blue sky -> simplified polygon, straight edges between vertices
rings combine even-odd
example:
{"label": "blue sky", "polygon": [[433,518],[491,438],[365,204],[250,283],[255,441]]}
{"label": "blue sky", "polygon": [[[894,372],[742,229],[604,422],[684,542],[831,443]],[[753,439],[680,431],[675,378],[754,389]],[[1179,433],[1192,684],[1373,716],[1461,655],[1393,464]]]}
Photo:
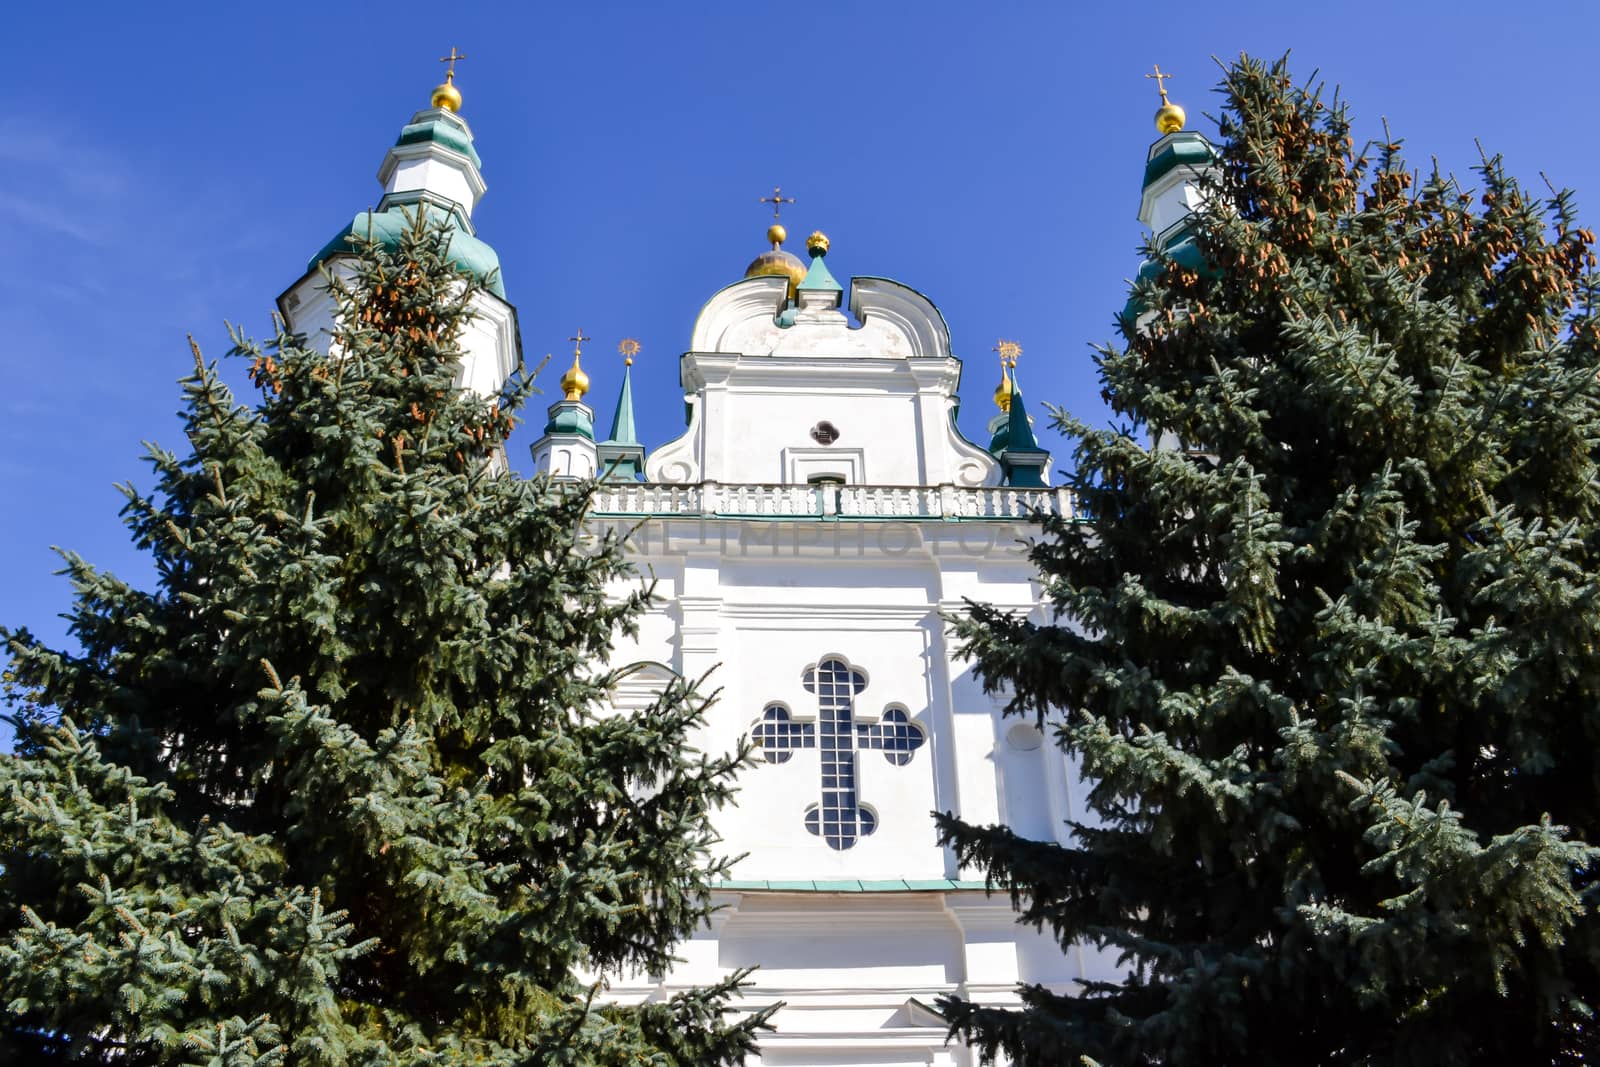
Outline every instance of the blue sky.
{"label": "blue sky", "polygon": [[[555,377],[577,327],[592,335],[592,403],[608,418],[620,372],[614,346],[625,335],[642,341],[635,392],[647,447],[682,429],[676,365],[700,305],[760,251],[769,214],[756,200],[778,183],[799,201],[784,214],[794,240],[819,227],[830,234],[835,275],[889,275],[925,292],[942,308],[967,369],[961,423],[976,438],[990,413],[995,338],[1018,339],[1029,403],[1050,399],[1093,421],[1104,421],[1088,345],[1109,338],[1142,237],[1135,215],[1156,92],[1142,75],[1159,61],[1194,128],[1209,130],[1218,55],[1291,53],[1295,72],[1341,85],[1365,137],[1386,117],[1418,163],[1432,156],[1464,176],[1477,157],[1476,137],[1524,179],[1577,187],[1591,227],[1599,157],[1591,67],[1600,14],[1577,0],[1520,6],[1470,3],[1231,4],[859,3],[139,5],[27,4],[8,14],[7,107],[0,115],[0,530],[0,619],[62,643],[69,592],[49,546],[62,545],[138,583],[150,575],[119,526],[117,480],[149,485],[140,440],[181,446],[175,415],[191,330],[210,356],[225,351],[225,318],[262,334],[273,300],[345,221],[378,199],[375,171],[388,144],[441,76],[437,58],[454,45],[469,55],[457,76],[490,188],[476,215],[480,235],[498,249],[530,362],[553,351]],[[522,470],[543,413],[512,449]]]}

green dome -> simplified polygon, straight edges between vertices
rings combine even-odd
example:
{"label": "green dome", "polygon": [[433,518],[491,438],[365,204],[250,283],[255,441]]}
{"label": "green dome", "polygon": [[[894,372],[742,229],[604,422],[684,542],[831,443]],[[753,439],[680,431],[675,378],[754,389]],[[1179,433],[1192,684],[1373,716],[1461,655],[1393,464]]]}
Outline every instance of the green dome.
{"label": "green dome", "polygon": [[[1204,275],[1213,271],[1191,235],[1185,235],[1165,248],[1165,255],[1179,265]],[[1166,267],[1166,259],[1146,259],[1141,265],[1136,277],[1136,281],[1155,277]],[[1123,318],[1136,319],[1145,308],[1131,295],[1123,310]]]}
{"label": "green dome", "polygon": [[[399,247],[403,236],[414,225],[416,205],[398,205],[384,210],[361,212],[311,259],[307,269],[313,269],[334,255],[355,253],[356,243],[370,237],[392,251]],[[491,292],[504,300],[506,295],[500,274],[498,256],[492,247],[470,234],[458,224],[455,214],[431,204],[424,204],[429,222],[442,222],[451,228],[448,257],[452,263],[484,281]]]}
{"label": "green dome", "polygon": [[[1179,240],[1168,245],[1164,251],[1166,256],[1181,266],[1203,274],[1208,268],[1204,257],[1195,242],[1192,236],[1184,236]],[[1142,280],[1155,277],[1166,267],[1165,259],[1147,259],[1142,263],[1136,278]]]}
{"label": "green dome", "polygon": [[1010,424],[1009,413],[1002,412],[990,420],[989,427],[991,434],[991,439],[987,450],[992,454],[997,457],[1008,448],[1010,435]]}

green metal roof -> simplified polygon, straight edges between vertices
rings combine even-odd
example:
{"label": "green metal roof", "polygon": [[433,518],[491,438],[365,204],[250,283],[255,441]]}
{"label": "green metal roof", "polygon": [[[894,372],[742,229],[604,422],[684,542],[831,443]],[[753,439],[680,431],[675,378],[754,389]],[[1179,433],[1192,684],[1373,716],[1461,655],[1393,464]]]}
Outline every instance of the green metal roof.
{"label": "green metal roof", "polygon": [[[1147,259],[1142,263],[1136,276],[1136,281],[1155,277],[1165,267],[1167,259],[1204,275],[1212,269],[1190,234],[1180,233],[1176,240],[1169,241],[1164,251],[1165,258]],[[1123,318],[1136,318],[1145,310],[1131,295],[1123,310]]]}
{"label": "green metal roof", "polygon": [[1038,451],[1039,447],[1029,419],[1026,414],[1022,392],[1018,386],[1016,372],[1013,368],[1011,376],[1011,401],[1008,411],[1008,435],[1007,448],[1012,449]]}
{"label": "green metal roof", "polygon": [[1148,188],[1156,180],[1177,167],[1185,165],[1202,168],[1216,161],[1217,152],[1204,136],[1195,131],[1181,131],[1168,136],[1172,139],[1152,155],[1146,165],[1143,182],[1144,187]]}
{"label": "green metal roof", "polygon": [[624,377],[612,423],[611,431],[607,441],[611,443],[628,444],[639,444],[636,434],[634,413],[631,388],[631,366],[625,366]]}
{"label": "green metal roof", "polygon": [[476,151],[470,134],[465,126],[446,111],[441,109],[434,112],[432,117],[424,121],[407,124],[402,130],[396,142],[396,146],[418,143],[436,143],[467,156],[476,167],[481,167],[481,160]]}
{"label": "green metal roof", "polygon": [[584,405],[577,401],[561,401],[556,404],[544,429],[545,434],[575,434],[593,440],[594,434],[592,421]]}
{"label": "green metal roof", "polygon": [[610,436],[599,445],[600,464],[609,480],[637,481],[642,475],[643,449],[637,438],[631,387],[631,365],[625,365],[624,377],[612,422]]}
{"label": "green metal roof", "polygon": [[451,231],[448,255],[451,262],[484,281],[491,292],[505,300],[506,294],[500,274],[498,257],[494,249],[462,228],[455,213],[432,203],[393,206],[383,210],[361,212],[318,252],[309,262],[308,269],[313,269],[334,255],[356,253],[356,242],[371,238],[392,251],[400,246],[403,235],[413,227],[417,208],[426,212],[429,221],[444,223]]}
{"label": "green metal roof", "polygon": [[808,291],[825,291],[842,292],[843,288],[835,279],[825,264],[823,255],[813,255],[806,275],[797,290]]}

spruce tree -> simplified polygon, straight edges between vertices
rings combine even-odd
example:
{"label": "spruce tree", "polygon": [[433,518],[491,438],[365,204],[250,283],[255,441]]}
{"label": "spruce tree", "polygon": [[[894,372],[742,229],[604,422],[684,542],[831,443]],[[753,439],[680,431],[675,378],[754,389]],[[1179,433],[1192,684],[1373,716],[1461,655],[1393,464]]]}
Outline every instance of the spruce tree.
{"label": "spruce tree", "polygon": [[941,836],[1014,898],[1025,923],[1120,955],[1127,978],[1068,990],[1025,988],[1018,1012],[948,1001],[953,1031],[1022,1065],[1103,1064],[1515,1064],[1592,1062],[1600,985],[1600,927],[1595,916],[1600,805],[1600,342],[1593,234],[1579,226],[1569,193],[1531,194],[1486,157],[1469,188],[1435,167],[1414,174],[1392,138],[1357,151],[1344,105],[1293,83],[1285,66],[1241,57],[1221,82],[1219,161],[1193,234],[1202,258],[1187,266],[1150,249],[1162,268],[1136,284],[1119,342],[1095,356],[1104,395],[1126,425],[1102,430],[1056,413],[1075,445],[1073,485],[1088,522],[1048,519],[1033,552],[1053,620],[1047,625],[977,606],[958,627],[988,686],[1013,694],[1010,710],[1039,717],[1088,777],[1090,812],[1065,848],[940,817]]}
{"label": "spruce tree", "polygon": [[141,1064],[720,1064],[741,1062],[765,1016],[724,1017],[738,980],[657,1003],[606,1005],[600,975],[629,967],[659,973],[710,910],[710,884],[724,873],[706,817],[728,798],[741,753],[704,755],[689,746],[709,699],[692,682],[674,681],[639,713],[606,713],[608,693],[628,667],[608,663],[613,639],[632,630],[649,594],[629,569],[617,538],[586,533],[587,489],[503,474],[502,447],[532,386],[520,373],[493,400],[454,388],[475,280],[449,265],[447,233],[421,221],[394,247],[365,244],[352,278],[328,278],[341,311],[331,359],[282,332],[264,347],[233,335],[260,399],[242,406],[201,358],[184,386],[188,455],[150,447],[156,491],[126,490],[126,526],[155,563],[154,589],[137,589],[67,553],[78,652],[48,650],[23,630],[7,632],[23,745],[0,764],[0,1061]]}

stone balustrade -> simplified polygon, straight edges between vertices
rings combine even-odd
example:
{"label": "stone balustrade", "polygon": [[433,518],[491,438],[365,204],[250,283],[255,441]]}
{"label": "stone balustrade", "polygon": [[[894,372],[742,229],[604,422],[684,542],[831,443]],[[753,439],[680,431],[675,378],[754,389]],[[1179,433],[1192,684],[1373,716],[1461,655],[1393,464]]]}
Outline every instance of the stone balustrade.
{"label": "stone balustrade", "polygon": [[602,516],[690,516],[780,519],[784,518],[951,519],[1029,519],[1044,511],[1075,518],[1075,501],[1066,488],[1029,489],[1012,487],[894,486],[783,484],[674,484],[617,482],[602,484],[595,492],[593,513]]}

